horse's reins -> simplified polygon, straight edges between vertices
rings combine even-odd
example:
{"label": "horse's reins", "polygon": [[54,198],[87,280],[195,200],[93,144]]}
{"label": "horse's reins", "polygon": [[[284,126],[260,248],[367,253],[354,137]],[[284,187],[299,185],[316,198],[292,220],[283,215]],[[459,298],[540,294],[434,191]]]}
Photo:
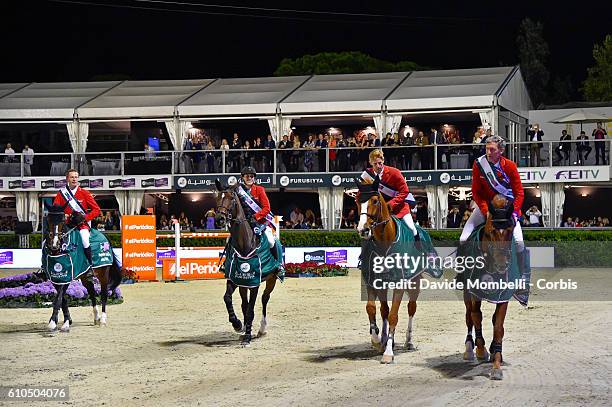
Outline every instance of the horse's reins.
{"label": "horse's reins", "polygon": [[[365,215],[369,218],[374,220],[374,222],[370,224],[370,229],[374,229],[382,225],[382,226],[386,225],[389,221],[389,219],[384,220],[380,221],[376,221],[381,214],[380,212],[381,212],[380,208],[382,204],[381,200],[379,200],[377,206],[378,208],[379,206],[378,212],[378,216],[375,216],[368,213],[360,213],[360,215]],[[378,193],[379,199],[380,197],[380,193]]]}

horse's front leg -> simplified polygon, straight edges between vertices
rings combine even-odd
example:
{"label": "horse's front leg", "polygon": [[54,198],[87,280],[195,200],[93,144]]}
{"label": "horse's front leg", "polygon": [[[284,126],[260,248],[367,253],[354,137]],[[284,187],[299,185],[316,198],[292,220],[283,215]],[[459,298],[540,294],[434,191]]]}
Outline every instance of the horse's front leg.
{"label": "horse's front leg", "polygon": [[463,291],[463,298],[466,310],[465,315],[465,321],[467,329],[467,335],[465,341],[465,350],[463,355],[463,359],[471,361],[475,359],[475,355],[474,350],[475,345],[473,337],[473,324],[471,315],[472,309],[472,296],[465,288]]}
{"label": "horse's front leg", "polygon": [[233,307],[232,296],[237,287],[232,281],[228,279],[226,285],[226,291],[224,295],[224,300],[228,314],[229,318],[229,322],[231,323],[233,327],[236,332],[241,332],[243,329],[243,325],[239,318],[236,315]]}
{"label": "horse's front leg", "polygon": [[408,289],[409,303],[408,301],[407,307],[409,319],[408,320],[408,326],[406,336],[406,342],[405,346],[408,351],[415,351],[416,348],[412,342],[413,320],[415,314],[417,309],[417,301],[420,291],[420,283],[421,275],[414,279],[414,288]]}
{"label": "horse's front leg", "polygon": [[108,274],[108,270],[106,267],[105,270],[98,273],[98,277],[100,284],[100,291],[102,307],[102,312],[100,318],[100,325],[104,327],[107,323],[107,319],[106,308],[108,297],[108,280],[109,282]]}
{"label": "horse's front leg", "polygon": [[404,292],[404,289],[394,289],[393,294],[392,305],[389,314],[389,334],[381,362],[385,364],[392,363],[394,359],[394,336],[398,321],[398,316],[399,310]]}
{"label": "horse's front leg", "polygon": [[389,319],[390,309],[388,303],[388,289],[378,289],[374,291],[379,300],[380,304],[380,310],[382,322],[381,335],[381,351],[384,351],[389,335]]}
{"label": "horse's front leg", "polygon": [[371,336],[371,343],[374,348],[380,351],[382,351],[380,332],[376,322],[376,307],[375,303],[376,297],[375,289],[372,287],[366,285],[367,298],[366,309],[369,321],[369,332]]}
{"label": "horse's front leg", "polygon": [[472,297],[471,302],[471,318],[474,325],[475,332],[476,356],[478,360],[488,360],[489,356],[485,346],[485,340],[482,333],[482,322],[481,301],[476,299],[477,298]]}
{"label": "horse's front leg", "polygon": [[[252,337],[252,325],[254,318],[254,309],[259,287],[249,288],[248,291],[248,300],[245,305],[244,302],[247,296],[247,288],[240,287],[240,290],[243,301],[243,309],[245,312],[245,333],[242,340],[241,345],[245,347],[249,347]],[[242,295],[244,289],[245,294],[243,297]]]}
{"label": "horse's front leg", "polygon": [[70,330],[70,325],[72,324],[72,320],[70,316],[69,305],[69,298],[67,295],[63,295],[62,298],[61,306],[64,317],[64,322],[60,329],[61,332],[69,332]]}
{"label": "horse's front leg", "polygon": [[53,284],[56,291],[56,294],[53,301],[53,308],[52,315],[49,321],[48,326],[48,331],[55,331],[57,327],[59,309],[60,309],[63,299],[64,293],[68,284],[64,285]]}
{"label": "horse's front leg", "polygon": [[92,275],[88,273],[80,278],[82,283],[86,289],[92,305],[94,321],[94,325],[100,325],[100,313],[97,305],[97,301]]}
{"label": "horse's front leg", "polygon": [[491,380],[501,380],[503,377],[501,366],[503,362],[502,351],[502,345],[504,333],[504,323],[508,305],[508,302],[497,304],[494,316],[494,333],[492,342],[490,348],[491,357],[493,362],[493,367],[490,376]]}

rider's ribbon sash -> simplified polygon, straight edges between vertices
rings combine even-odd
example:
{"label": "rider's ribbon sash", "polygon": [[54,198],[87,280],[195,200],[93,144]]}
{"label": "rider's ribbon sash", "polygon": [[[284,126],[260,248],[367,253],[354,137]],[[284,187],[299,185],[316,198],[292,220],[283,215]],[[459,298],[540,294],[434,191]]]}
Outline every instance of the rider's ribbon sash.
{"label": "rider's ribbon sash", "polygon": [[489,186],[495,191],[507,198],[514,201],[514,197],[509,178],[504,172],[500,164],[499,168],[500,176],[498,176],[491,166],[485,154],[477,159],[477,164],[481,173],[482,173]]}
{"label": "rider's ribbon sash", "polygon": [[84,209],[72,193],[67,187],[63,187],[59,190],[61,194],[68,203],[72,209],[72,210],[80,213],[84,215],[86,215],[86,213]]}
{"label": "rider's ribbon sash", "polygon": [[[262,210],[260,205],[245,191],[241,185],[237,189],[238,194],[249,207],[256,213]],[[271,211],[264,218],[273,226],[275,230],[278,230],[278,225],[274,222],[274,218]]]}
{"label": "rider's ribbon sash", "polygon": [[[392,198],[396,196],[399,192],[393,189],[386,185],[381,181],[379,179],[379,186],[378,191],[387,196]],[[405,202],[409,204],[409,206],[413,207],[416,205],[416,201],[412,193],[408,193],[408,195],[405,199]],[[360,176],[362,180],[367,181],[374,182],[374,177],[366,170]]]}

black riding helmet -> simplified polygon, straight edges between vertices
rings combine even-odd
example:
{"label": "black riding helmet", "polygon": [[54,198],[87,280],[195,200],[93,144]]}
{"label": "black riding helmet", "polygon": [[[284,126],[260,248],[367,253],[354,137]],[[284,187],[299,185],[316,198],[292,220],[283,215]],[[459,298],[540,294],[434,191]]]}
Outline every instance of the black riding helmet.
{"label": "black riding helmet", "polygon": [[241,176],[243,176],[247,174],[251,174],[255,177],[257,174],[256,175],[256,171],[253,167],[249,166],[247,166],[243,168],[241,172]]}

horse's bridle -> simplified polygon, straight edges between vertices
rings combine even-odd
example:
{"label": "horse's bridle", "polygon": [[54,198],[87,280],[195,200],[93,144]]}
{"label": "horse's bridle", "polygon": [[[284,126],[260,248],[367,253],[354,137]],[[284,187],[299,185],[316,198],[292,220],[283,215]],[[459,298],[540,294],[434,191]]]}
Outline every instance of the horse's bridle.
{"label": "horse's bridle", "polygon": [[[389,221],[389,219],[378,221],[377,220],[381,215],[382,201],[380,192],[377,193],[377,194],[379,198],[377,205],[376,203],[377,208],[377,212],[378,216],[370,215],[370,214],[366,212],[364,213],[360,213],[360,215],[366,215],[368,218],[373,219],[373,224],[372,222],[369,226],[371,230],[373,230],[380,226],[382,226],[386,225]],[[369,197],[368,202],[370,198]]]}
{"label": "horse's bridle", "polygon": [[236,224],[242,223],[247,221],[247,219],[234,219],[232,215],[232,211],[238,204],[238,199],[236,196],[234,191],[227,191],[227,190],[222,193],[232,193],[231,203],[231,207],[226,207],[221,204],[218,208],[218,213],[226,218],[228,222]]}

